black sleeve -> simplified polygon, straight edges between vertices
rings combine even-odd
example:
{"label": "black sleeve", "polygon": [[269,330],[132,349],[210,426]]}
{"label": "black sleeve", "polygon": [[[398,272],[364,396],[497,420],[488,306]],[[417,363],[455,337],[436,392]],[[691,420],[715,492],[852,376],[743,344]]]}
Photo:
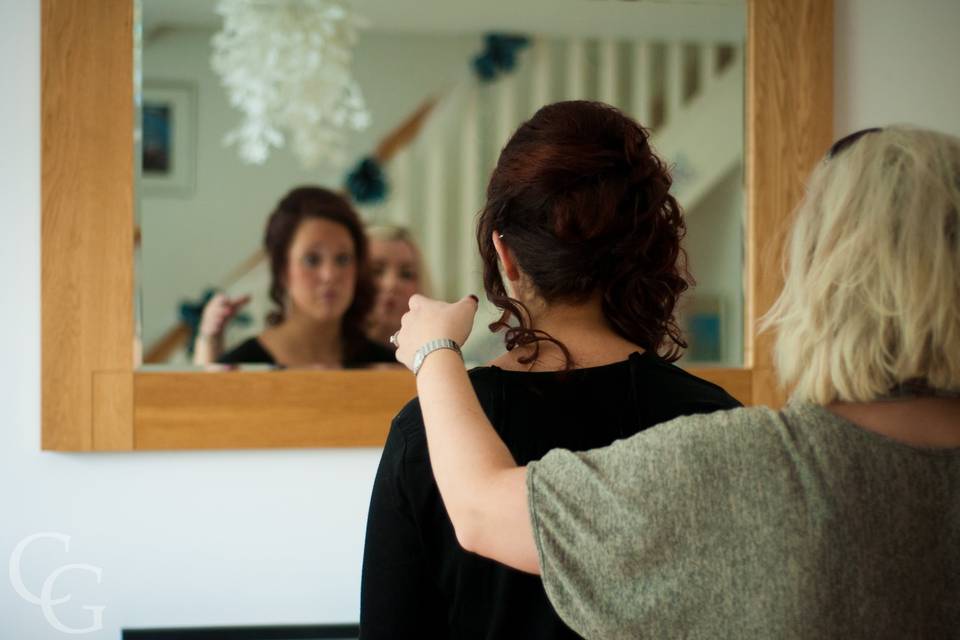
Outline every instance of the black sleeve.
{"label": "black sleeve", "polygon": [[365,340],[362,344],[358,346],[356,352],[349,358],[345,361],[344,366],[349,369],[359,368],[363,368],[367,365],[379,363],[388,363],[397,364],[394,349],[386,347],[370,340]]}
{"label": "black sleeve", "polygon": [[696,376],[674,365],[657,361],[657,374],[646,377],[643,389],[642,407],[647,424],[651,426],[672,420],[680,416],[711,413],[740,407],[742,404],[719,386]]}
{"label": "black sleeve", "polygon": [[385,638],[441,637],[448,635],[444,599],[430,576],[415,512],[408,497],[405,461],[407,442],[400,424],[404,412],[393,421],[375,479],[368,516],[361,581],[360,638],[366,640]]}

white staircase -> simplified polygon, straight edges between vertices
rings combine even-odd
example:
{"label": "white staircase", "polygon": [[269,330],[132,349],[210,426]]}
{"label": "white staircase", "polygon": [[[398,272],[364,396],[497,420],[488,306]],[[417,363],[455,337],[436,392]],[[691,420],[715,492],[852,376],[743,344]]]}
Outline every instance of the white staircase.
{"label": "white staircase", "polygon": [[482,290],[475,236],[475,218],[483,203],[485,186],[501,148],[516,127],[542,105],[564,99],[595,99],[618,106],[652,130],[652,146],[674,169],[674,194],[685,210],[692,211],[700,200],[743,159],[743,81],[742,46],[738,43],[673,43],[549,38],[536,40],[519,54],[518,69],[490,84],[464,82],[449,90],[415,143],[398,154],[387,168],[391,191],[386,203],[363,211],[368,220],[409,226],[418,238],[427,258],[435,296],[451,299]]}

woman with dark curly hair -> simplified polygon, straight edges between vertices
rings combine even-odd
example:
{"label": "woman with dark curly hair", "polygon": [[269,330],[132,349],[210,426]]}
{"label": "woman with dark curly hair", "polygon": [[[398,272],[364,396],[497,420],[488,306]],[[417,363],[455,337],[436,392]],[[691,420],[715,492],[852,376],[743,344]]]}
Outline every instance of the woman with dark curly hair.
{"label": "woman with dark curly hair", "polygon": [[[604,446],[673,417],[732,408],[739,404],[723,390],[672,365],[685,345],[673,317],[677,300],[689,283],[681,241],[685,230],[681,210],[669,192],[671,179],[662,161],[652,153],[646,130],[611,106],[577,100],[544,107],[518,129],[503,150],[490,180],[477,231],[487,297],[504,312],[491,330],[505,330],[507,353],[487,366],[473,369],[469,376],[484,411],[518,464],[527,464],[559,446],[579,451]],[[432,477],[420,406],[416,399],[401,411],[392,424],[374,486],[368,522],[362,580],[361,637],[538,638],[577,638],[552,610],[540,579],[462,550]],[[457,348],[449,342],[435,347]]]}
{"label": "woman with dark curly hair", "polygon": [[[267,329],[217,358],[219,363],[264,363],[290,367],[350,368],[393,361],[393,352],[371,341],[365,335],[365,319],[373,304],[375,289],[367,263],[367,242],[360,219],[347,201],[336,193],[317,186],[302,186],[292,190],[283,197],[267,221],[263,246],[269,258],[271,273],[270,297],[277,307],[267,316]],[[220,295],[205,310],[197,345],[204,340],[214,343],[221,338],[223,322],[217,313],[224,305],[231,306],[227,313],[238,305]]]}

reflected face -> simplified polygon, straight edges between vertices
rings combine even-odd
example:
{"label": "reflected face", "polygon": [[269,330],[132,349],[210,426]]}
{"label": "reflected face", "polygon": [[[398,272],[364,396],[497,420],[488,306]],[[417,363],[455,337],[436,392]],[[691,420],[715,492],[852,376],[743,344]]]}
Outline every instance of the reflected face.
{"label": "reflected face", "polygon": [[369,245],[371,269],[377,286],[377,294],[372,316],[376,323],[386,326],[399,328],[402,315],[406,312],[409,298],[420,290],[420,278],[417,257],[413,248],[404,240],[383,240],[371,239]]}
{"label": "reflected face", "polygon": [[352,237],[346,227],[330,220],[312,218],[304,220],[296,230],[289,249],[285,283],[291,303],[298,312],[318,321],[329,321],[341,319],[353,301],[357,275],[356,253]]}

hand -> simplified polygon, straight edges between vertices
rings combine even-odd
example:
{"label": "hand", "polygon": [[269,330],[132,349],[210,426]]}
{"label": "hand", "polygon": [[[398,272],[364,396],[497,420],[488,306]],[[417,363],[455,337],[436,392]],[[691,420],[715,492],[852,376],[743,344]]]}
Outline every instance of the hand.
{"label": "hand", "polygon": [[409,300],[409,311],[401,318],[401,328],[397,335],[396,359],[411,370],[414,356],[417,350],[431,340],[447,338],[451,339],[461,346],[466,342],[472,328],[478,305],[478,299],[472,295],[465,297],[454,303],[448,303],[428,298],[415,293]]}
{"label": "hand", "polygon": [[225,326],[238,312],[244,306],[250,301],[252,296],[248,295],[231,298],[222,293],[218,293],[211,298],[204,308],[198,332],[200,337],[208,339],[218,339],[222,336]]}

